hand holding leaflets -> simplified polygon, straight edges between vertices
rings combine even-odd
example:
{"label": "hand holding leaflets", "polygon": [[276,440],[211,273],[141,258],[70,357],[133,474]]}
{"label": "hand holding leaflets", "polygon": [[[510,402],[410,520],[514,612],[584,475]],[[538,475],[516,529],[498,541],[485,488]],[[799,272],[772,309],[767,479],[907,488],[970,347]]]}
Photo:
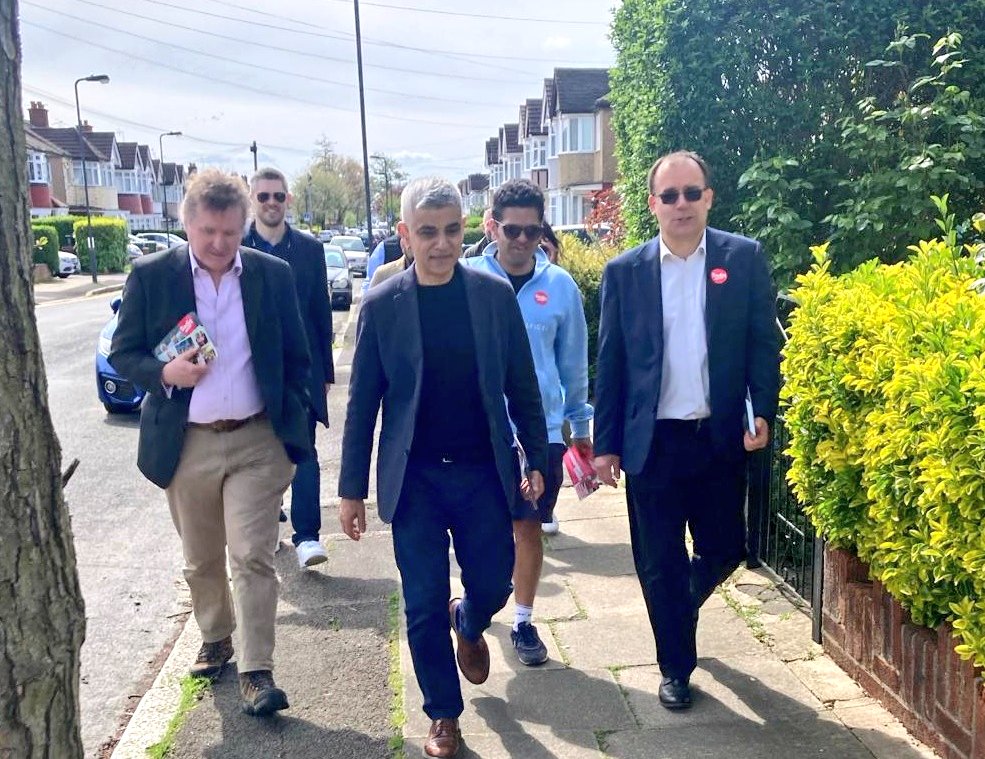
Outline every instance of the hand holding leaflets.
{"label": "hand holding leaflets", "polygon": [[591,450],[573,443],[563,455],[563,463],[566,471],[573,485],[579,500],[583,499],[598,489],[600,485],[592,460]]}
{"label": "hand holding leaflets", "polygon": [[158,345],[154,352],[156,358],[166,364],[162,372],[162,382],[166,385],[182,388],[195,386],[207,370],[207,364],[216,358],[217,353],[204,327],[200,323],[195,313],[191,312],[183,317],[178,324]]}

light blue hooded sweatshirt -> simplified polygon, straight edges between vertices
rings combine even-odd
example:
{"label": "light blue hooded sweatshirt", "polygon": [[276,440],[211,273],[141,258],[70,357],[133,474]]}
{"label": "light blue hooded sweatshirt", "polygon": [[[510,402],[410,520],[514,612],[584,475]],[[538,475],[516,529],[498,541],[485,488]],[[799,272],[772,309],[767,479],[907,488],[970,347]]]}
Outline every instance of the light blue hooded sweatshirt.
{"label": "light blue hooded sweatshirt", "polygon": [[[570,423],[573,438],[587,438],[590,434],[590,421],[595,410],[587,401],[588,392],[587,359],[588,344],[587,329],[581,294],[572,277],[560,266],[550,263],[543,251],[538,248],[535,253],[535,265],[533,277],[523,285],[516,295],[526,327],[538,380],[550,443],[563,443],[562,426],[564,419]],[[497,243],[488,244],[481,256],[462,259],[462,263],[508,280],[507,274],[496,258]]]}

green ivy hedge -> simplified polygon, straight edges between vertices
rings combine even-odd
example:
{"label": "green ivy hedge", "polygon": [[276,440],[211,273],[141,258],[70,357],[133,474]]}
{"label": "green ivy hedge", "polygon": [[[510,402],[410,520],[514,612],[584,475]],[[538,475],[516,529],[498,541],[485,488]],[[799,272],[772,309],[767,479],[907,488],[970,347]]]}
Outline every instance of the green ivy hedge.
{"label": "green ivy hedge", "polygon": [[33,251],[33,264],[47,264],[52,274],[57,274],[59,270],[59,234],[57,228],[51,225],[33,224],[31,226],[34,240]]}
{"label": "green ivy hedge", "polygon": [[[123,219],[110,217],[93,217],[91,222],[96,254],[97,271],[102,272],[122,272],[128,261],[126,251],[128,239],[126,223]],[[76,251],[84,271],[90,271],[90,255],[87,245],[87,219],[81,218],[74,223],[74,233],[77,242]]]}
{"label": "green ivy hedge", "polygon": [[484,230],[480,227],[475,228],[471,227],[466,227],[464,231],[463,243],[467,245],[471,245],[481,240],[484,235]]}
{"label": "green ivy hedge", "polygon": [[793,295],[800,306],[793,312],[782,366],[786,380],[782,393],[790,435],[790,485],[818,529],[834,545],[853,549],[917,623],[932,627],[949,620],[960,640],[957,653],[985,667],[985,296],[982,265],[955,244],[953,230],[946,241],[920,242],[909,261],[892,265],[869,261],[850,273],[834,277],[827,260],[799,277]]}
{"label": "green ivy hedge", "polygon": [[55,228],[57,231],[57,243],[59,247],[68,246],[67,238],[74,235],[74,226],[80,219],[84,221],[85,217],[73,215],[63,215],[57,216],[53,215],[36,219],[35,223]]}

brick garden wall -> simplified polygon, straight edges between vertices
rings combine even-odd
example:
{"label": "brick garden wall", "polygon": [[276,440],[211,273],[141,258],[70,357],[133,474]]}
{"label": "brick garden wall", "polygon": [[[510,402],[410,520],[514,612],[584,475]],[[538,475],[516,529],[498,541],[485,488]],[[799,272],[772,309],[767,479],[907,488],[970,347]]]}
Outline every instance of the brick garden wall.
{"label": "brick garden wall", "polygon": [[868,567],[849,552],[837,549],[826,549],[824,567],[823,642],[826,652],[873,697],[895,715],[909,731],[947,759],[985,759],[985,702],[981,674],[954,653],[955,640],[948,624],[934,630],[913,624],[906,613],[879,582],[869,579]]}

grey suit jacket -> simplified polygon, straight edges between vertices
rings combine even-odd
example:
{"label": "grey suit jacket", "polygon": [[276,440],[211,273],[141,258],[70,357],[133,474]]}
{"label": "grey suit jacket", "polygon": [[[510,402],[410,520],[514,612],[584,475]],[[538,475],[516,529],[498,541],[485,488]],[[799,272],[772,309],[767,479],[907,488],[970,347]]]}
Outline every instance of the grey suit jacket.
{"label": "grey suit jacket", "polygon": [[[390,523],[397,507],[415,429],[422,380],[423,360],[415,266],[367,291],[359,316],[342,449],[339,495],[346,498],[366,498],[375,425],[381,404],[383,413],[377,460],[378,509],[381,519]],[[529,468],[545,473],[547,457],[547,433],[533,361],[524,323],[513,290],[505,280],[456,264],[465,284],[476,350],[481,397],[489,425],[496,466],[508,504],[517,496],[519,470],[510,419],[516,424],[516,434],[526,454]]]}
{"label": "grey suit jacket", "polygon": [[[775,322],[774,294],[765,257],[759,242],[708,227],[707,231],[705,320],[709,371],[712,440],[718,454],[734,460],[743,456],[744,404],[747,386],[750,391],[755,413],[771,423],[777,412],[779,385],[779,337]],[[650,450],[662,378],[663,352],[663,317],[658,237],[609,261],[603,273],[595,399],[594,454],[613,454],[621,456],[621,468],[629,474],[639,474]]]}
{"label": "grey suit jacket", "polygon": [[[141,408],[137,466],[148,479],[163,488],[168,486],[178,466],[192,390],[174,388],[168,398],[161,381],[164,364],[153,355],[153,350],[184,315],[197,309],[187,244],[137,259],[128,278],[118,314],[118,325],[113,337],[109,361],[118,372],[149,392]],[[240,248],[243,269],[240,279],[244,312],[256,376],[268,416],[290,459],[297,462],[310,456],[308,379],[310,360],[290,267],[284,261],[248,248]]]}

